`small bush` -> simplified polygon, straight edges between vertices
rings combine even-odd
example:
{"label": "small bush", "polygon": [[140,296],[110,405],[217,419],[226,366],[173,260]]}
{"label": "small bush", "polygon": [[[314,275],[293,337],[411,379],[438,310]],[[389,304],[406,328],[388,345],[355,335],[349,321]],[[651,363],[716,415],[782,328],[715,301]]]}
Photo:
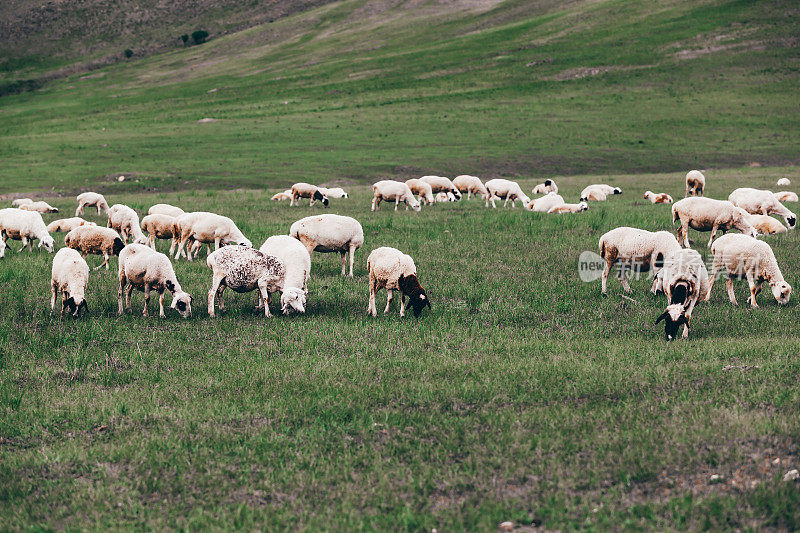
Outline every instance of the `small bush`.
{"label": "small bush", "polygon": [[133,51],[130,49],[125,49],[124,52],[125,57],[127,58],[131,58],[133,55]]}
{"label": "small bush", "polygon": [[205,42],[209,35],[209,33],[205,30],[195,30],[191,35],[192,39],[195,44],[201,44]]}
{"label": "small bush", "polygon": [[188,34],[184,34],[180,36],[180,38],[185,45],[188,42],[189,36]]}

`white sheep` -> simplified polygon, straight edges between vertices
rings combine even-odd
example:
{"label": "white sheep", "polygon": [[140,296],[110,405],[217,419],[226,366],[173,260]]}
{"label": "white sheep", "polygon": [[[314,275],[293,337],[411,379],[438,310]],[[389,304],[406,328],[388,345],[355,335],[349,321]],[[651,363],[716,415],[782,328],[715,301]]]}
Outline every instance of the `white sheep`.
{"label": "white sheep", "polygon": [[106,210],[107,218],[107,227],[113,229],[118,232],[124,243],[127,243],[128,237],[131,237],[133,243],[143,244],[147,244],[147,238],[142,232],[138,215],[134,209],[122,204],[115,204]]}
{"label": "white sheep", "polygon": [[148,215],[158,214],[167,215],[176,218],[186,213],[184,210],[178,207],[169,204],[161,203],[160,204],[156,204],[150,207],[148,211]]}
{"label": "white sheep", "polygon": [[101,208],[104,212],[108,210],[109,206],[103,195],[95,192],[86,192],[80,194],[76,197],[78,204],[75,214],[75,216],[83,215],[85,207],[96,207],[98,215],[100,214]]}
{"label": "white sheep", "polygon": [[291,189],[290,189],[285,190],[285,191],[277,193],[271,197],[271,200],[278,201],[292,200],[292,193]]}
{"label": "white sheep", "polygon": [[385,287],[387,291],[387,302],[384,314],[388,313],[395,289],[401,292],[400,316],[405,317],[405,299],[407,295],[416,317],[420,315],[425,306],[431,307],[429,298],[417,279],[417,271],[413,259],[399,250],[389,247],[381,247],[372,251],[367,260],[367,267],[369,274],[369,302],[367,312],[373,316],[377,316],[376,301],[376,292]]}
{"label": "white sheep", "polygon": [[364,234],[361,224],[354,218],[332,214],[326,214],[303,218],[292,224],[290,228],[289,235],[299,240],[310,253],[314,251],[325,253],[341,253],[342,275],[346,274],[346,257],[349,252],[350,259],[349,276],[353,278],[354,252],[364,244]]}
{"label": "white sheep", "polygon": [[113,229],[96,226],[83,225],[75,228],[65,235],[65,243],[67,247],[77,250],[84,258],[89,254],[103,255],[104,260],[103,262],[92,270],[97,270],[104,266],[109,270],[109,260],[112,255],[119,255],[121,251],[125,246],[119,234]]}
{"label": "white sheep", "polygon": [[81,310],[88,309],[85,298],[86,289],[88,285],[89,273],[89,268],[82,256],[76,250],[69,248],[62,248],[54,255],[51,273],[51,311],[55,310],[56,299],[59,292],[62,297],[62,304],[60,313],[62,317],[66,309],[75,317],[80,316]]}
{"label": "white sheep", "polygon": [[286,270],[285,276],[280,287],[282,311],[286,314],[290,307],[300,313],[305,313],[307,289],[307,281],[310,276],[311,262],[310,253],[300,241],[288,235],[276,235],[268,238],[261,247],[259,251],[266,255],[277,257],[283,264]]}
{"label": "white sheep", "polygon": [[183,291],[169,259],[165,254],[157,252],[145,245],[133,243],[124,247],[119,256],[118,284],[118,314],[123,315],[123,291],[125,295],[125,303],[124,310],[131,311],[131,296],[134,288],[144,293],[144,299],[143,316],[148,316],[148,306],[151,289],[159,292],[159,316],[165,319],[164,304],[164,291],[168,290],[172,295],[171,309],[176,309],[183,318],[190,317],[192,313],[191,306],[192,298],[190,294]]}
{"label": "white sheep", "polygon": [[584,188],[580,196],[580,201],[604,201],[609,196],[622,194],[621,188],[612,186],[605,184],[593,184]]}
{"label": "white sheep", "polygon": [[54,240],[49,234],[40,213],[14,208],[0,209],[0,237],[2,237],[3,246],[0,250],[0,257],[4,257],[8,238],[22,241],[21,252],[27,245],[32,252],[34,240],[39,240],[38,246],[53,254],[55,244]]}
{"label": "white sheep", "polygon": [[714,256],[710,281],[711,285],[706,300],[710,299],[711,292],[718,273],[725,267],[728,277],[726,284],[728,295],[732,304],[737,304],[733,287],[733,279],[747,278],[750,290],[748,301],[753,308],[757,308],[756,298],[764,281],[768,283],[775,298],[780,305],[786,305],[789,301],[792,289],[784,279],[772,249],[768,243],[756,240],[740,234],[728,234],[716,240],[711,249]]}
{"label": "white sheep", "polygon": [[461,200],[461,193],[449,178],[441,176],[428,175],[418,178],[422,181],[431,185],[432,191],[434,194],[440,192],[449,192],[453,194],[457,200]]}
{"label": "white sheep", "polygon": [[290,206],[299,205],[299,198],[309,198],[311,207],[319,200],[325,206],[329,206],[329,199],[320,191],[318,187],[304,182],[300,182],[293,185],[291,189],[292,195]]}
{"label": "white sheep", "polygon": [[652,232],[640,229],[628,227],[619,227],[604,234],[599,240],[600,255],[605,259],[605,266],[602,276],[601,291],[604,296],[607,292],[607,280],[613,266],[618,265],[618,276],[625,292],[631,292],[626,276],[627,270],[642,272],[652,271],[655,275],[662,268],[665,260],[669,255],[682,249],[672,233],[665,231]]}
{"label": "white sheep", "polygon": [[419,195],[419,201],[423,202],[427,205],[433,205],[435,201],[431,185],[417,178],[413,178],[405,181],[406,184],[415,196]]}
{"label": "white sheep", "polygon": [[581,196],[581,201],[588,202],[590,201],[597,202],[607,201],[607,195],[601,191],[589,189],[584,196]]}
{"label": "white sheep", "polygon": [[[177,224],[180,231],[180,238],[175,257],[176,261],[183,254],[189,261],[193,260],[191,248],[188,254],[184,251],[184,247],[190,239],[196,243],[203,243],[207,244],[214,243],[215,249],[219,249],[220,244],[242,244],[252,248],[252,242],[245,237],[232,220],[227,217],[208,212],[194,212],[184,214],[177,218]],[[195,256],[199,251],[199,245],[195,250]]]}
{"label": "white sheep", "polygon": [[496,208],[495,199],[504,199],[504,207],[506,207],[508,202],[512,201],[512,208],[515,207],[515,202],[518,200],[522,202],[523,206],[527,206],[530,202],[530,198],[525,194],[519,184],[513,181],[501,178],[496,178],[485,182],[489,197],[486,200],[486,206],[488,208],[490,201],[493,208]]}
{"label": "white sheep", "polygon": [[557,205],[555,205],[548,210],[547,213],[552,214],[581,213],[580,212],[588,210],[588,203],[585,202],[581,202],[577,204],[569,204],[565,203]]}
{"label": "white sheep", "polygon": [[779,179],[776,184],[778,186],[787,186],[791,185],[791,181],[787,178],[784,177]]}
{"label": "white sheep", "polygon": [[19,198],[12,201],[12,207],[20,207],[21,205],[34,203],[33,202],[33,200],[29,198]]}
{"label": "white sheep", "polygon": [[154,250],[156,250],[155,239],[171,239],[171,243],[168,256],[172,256],[179,240],[180,236],[180,231],[177,222],[177,218],[164,214],[155,213],[145,216],[141,221],[141,229],[147,233],[147,245]]}
{"label": "white sheep", "polygon": [[536,185],[532,190],[532,194],[547,194],[551,192],[558,193],[558,188],[554,180],[550,179],[546,179],[543,183]]}
{"label": "white sheep", "polygon": [[760,235],[771,235],[785,233],[789,230],[777,220],[770,216],[766,215],[757,215],[747,214],[748,220],[750,222]]}
{"label": "white sheep", "polygon": [[485,200],[488,199],[489,194],[485,186],[478,177],[469,175],[460,175],[452,180],[453,185],[462,193],[467,193],[467,200],[471,199],[472,194]]}
{"label": "white sheep", "polygon": [[258,310],[263,305],[264,312],[266,317],[272,317],[269,309],[270,293],[279,291],[283,285],[286,272],[284,264],[276,257],[245,246],[226,246],[210,254],[207,259],[207,264],[212,271],[212,283],[208,295],[208,312],[211,317],[215,316],[215,301],[218,297],[220,310],[224,310],[223,290],[227,287],[238,293],[249,292],[258,288],[259,294],[259,301]]}
{"label": "white sheep", "polygon": [[685,179],[686,188],[685,193],[685,197],[702,196],[704,195],[705,183],[705,176],[698,170],[691,170],[686,174]]}
{"label": "white sheep", "polygon": [[737,188],[729,195],[728,200],[735,205],[752,214],[760,214],[767,215],[776,214],[782,216],[790,229],[795,227],[797,220],[797,216],[777,200],[772,192],[767,190],[761,190],[750,188]]}
{"label": "white sheep", "polygon": [[529,210],[537,212],[548,212],[553,208],[565,204],[563,197],[555,192],[551,192],[546,195],[536,199],[531,202],[525,207]]}
{"label": "white sheep", "polygon": [[675,339],[680,325],[684,325],[682,337],[687,339],[689,331],[692,312],[698,301],[705,301],[709,290],[709,281],[708,274],[701,255],[697,251],[690,249],[682,249],[674,252],[667,257],[663,267],[655,277],[652,289],[653,295],[662,290],[666,295],[669,303],[664,313],[657,318],[656,324],[665,319],[665,336],[668,341]]}
{"label": "white sheep", "polygon": [[339,187],[332,188],[322,187],[318,187],[319,191],[325,196],[329,198],[340,199],[345,199],[349,198],[349,194]]}
{"label": "white sheep", "polygon": [[649,200],[653,204],[672,204],[674,201],[672,197],[668,194],[664,193],[660,193],[656,194],[649,190],[644,193],[643,198]]}
{"label": "white sheep", "polygon": [[68,232],[77,227],[85,225],[94,226],[97,224],[79,217],[69,217],[71,218],[59,219],[54,221],[47,225],[47,230],[49,233]]}
{"label": "white sheep", "polygon": [[436,194],[435,199],[436,202],[439,203],[453,202],[457,201],[452,193],[440,192]]}
{"label": "white sheep", "polygon": [[798,197],[797,193],[788,191],[778,191],[780,192],[773,193],[776,199],[781,202],[798,202]]}
{"label": "white sheep", "polygon": [[681,225],[675,234],[684,247],[689,248],[688,231],[689,227],[698,231],[712,231],[707,247],[710,247],[716,235],[717,229],[725,232],[736,229],[744,234],[755,238],[758,234],[748,220],[745,213],[730,202],[717,200],[709,198],[692,196],[678,201],[671,206],[673,223],[680,221]]}
{"label": "white sheep", "polygon": [[56,213],[60,211],[56,208],[43,201],[35,201],[37,202],[24,203],[18,207],[20,209],[35,212],[42,214],[51,213]]}
{"label": "white sheep", "polygon": [[373,186],[374,195],[372,202],[371,211],[378,211],[381,201],[394,202],[396,211],[400,202],[403,202],[415,211],[420,211],[420,204],[414,196],[410,188],[403,182],[388,180],[377,181]]}

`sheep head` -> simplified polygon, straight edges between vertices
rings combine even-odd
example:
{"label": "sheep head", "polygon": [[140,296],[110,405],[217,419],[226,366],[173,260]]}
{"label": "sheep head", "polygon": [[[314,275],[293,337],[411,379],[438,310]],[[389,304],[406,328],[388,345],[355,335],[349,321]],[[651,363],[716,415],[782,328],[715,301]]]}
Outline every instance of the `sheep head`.
{"label": "sheep head", "polygon": [[124,249],[125,245],[124,243],[120,237],[116,237],[114,240],[112,250],[113,254],[119,256],[120,252]]}
{"label": "sheep head", "polygon": [[770,283],[770,288],[776,300],[780,305],[784,305],[788,304],[791,295],[792,289],[788,283],[784,281],[778,281],[780,282]]}
{"label": "sheep head", "polygon": [[173,299],[170,308],[178,311],[183,318],[191,317],[192,313],[191,306],[192,298],[190,294],[178,289],[177,291],[173,292]]}
{"label": "sheep head", "polygon": [[68,309],[70,314],[71,314],[75,317],[79,317],[83,308],[88,312],[88,306],[84,297],[82,296],[78,296],[76,297],[72,295],[63,302],[63,307]]}
{"label": "sheep head", "polygon": [[291,309],[293,309],[299,313],[305,313],[306,294],[302,289],[295,287],[291,287],[284,290],[281,297],[282,311],[285,315]]}
{"label": "sheep head", "polygon": [[407,276],[401,275],[398,281],[398,285],[403,294],[409,297],[411,306],[413,307],[415,317],[419,317],[425,307],[431,308],[431,304],[425,291],[421,286],[415,274],[411,274]]}
{"label": "sheep head", "polygon": [[327,207],[329,204],[329,200],[327,196],[323,194],[318,190],[314,192],[313,197],[316,200],[321,201],[323,205]]}
{"label": "sheep head", "polygon": [[677,331],[681,324],[687,324],[687,320],[685,314],[685,307],[681,304],[671,304],[666,309],[657,319],[655,323],[658,324],[660,321],[665,320],[665,337],[667,341],[674,340],[677,336]]}
{"label": "sheep head", "polygon": [[47,253],[54,253],[54,239],[49,235],[41,239],[38,246],[43,248],[49,252]]}

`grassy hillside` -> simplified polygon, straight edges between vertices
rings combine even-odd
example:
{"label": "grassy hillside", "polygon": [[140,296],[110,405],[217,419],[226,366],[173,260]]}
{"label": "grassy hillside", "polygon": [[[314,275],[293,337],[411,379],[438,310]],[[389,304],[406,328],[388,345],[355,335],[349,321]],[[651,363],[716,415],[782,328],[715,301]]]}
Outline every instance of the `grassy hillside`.
{"label": "grassy hillside", "polygon": [[[400,4],[381,1],[345,0],[192,47],[109,67],[95,73],[55,81],[34,92],[0,98],[0,156],[3,162],[2,192],[24,192],[53,188],[62,193],[90,187],[111,190],[281,186],[294,181],[370,180],[423,173],[535,176],[555,174],[657,171],[795,162],[798,133],[798,22],[790,4],[779,2],[582,2],[464,1],[453,3]],[[112,177],[122,173],[139,179],[111,189]],[[196,124],[204,116],[218,122]]]}

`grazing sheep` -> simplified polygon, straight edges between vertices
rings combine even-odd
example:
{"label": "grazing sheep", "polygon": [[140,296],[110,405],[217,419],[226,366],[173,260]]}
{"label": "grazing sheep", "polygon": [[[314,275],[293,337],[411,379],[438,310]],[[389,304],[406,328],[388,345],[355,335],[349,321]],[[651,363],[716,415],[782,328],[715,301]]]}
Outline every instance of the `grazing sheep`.
{"label": "grazing sheep", "polygon": [[180,237],[180,232],[177,222],[177,218],[169,215],[156,213],[145,216],[141,221],[141,229],[147,233],[147,245],[154,250],[156,250],[155,239],[171,239],[171,243],[169,253],[171,257]]}
{"label": "grazing sheep", "polygon": [[134,243],[126,246],[119,254],[118,288],[118,314],[123,315],[123,292],[125,292],[125,309],[131,311],[131,295],[134,288],[144,292],[144,299],[143,316],[148,316],[148,306],[151,289],[159,292],[159,316],[165,319],[164,304],[164,291],[168,290],[172,295],[171,309],[176,309],[183,318],[190,317],[192,313],[191,306],[192,298],[190,294],[183,291],[177,279],[172,265],[169,259],[165,254],[157,252],[142,244]]}
{"label": "grazing sheep", "polygon": [[472,194],[483,199],[488,199],[489,194],[485,186],[478,177],[469,175],[458,175],[452,182],[455,187],[462,193],[467,193],[467,200],[471,199]]}
{"label": "grazing sheep", "polygon": [[378,211],[381,201],[394,202],[396,211],[400,202],[404,202],[415,211],[420,211],[420,204],[414,196],[409,186],[402,182],[390,180],[382,180],[373,184],[374,197],[372,202],[371,211]]}
{"label": "grazing sheep", "polygon": [[132,237],[132,242],[140,244],[147,244],[147,238],[142,232],[138,215],[134,209],[122,204],[115,204],[106,210],[107,218],[107,227],[115,230],[118,232],[124,243],[127,243],[128,237]]}
{"label": "grazing sheep", "polygon": [[685,180],[686,184],[685,197],[702,196],[704,195],[705,183],[705,177],[702,172],[695,170],[691,170],[686,175]]}
{"label": "grazing sheep", "polygon": [[319,199],[326,208],[329,204],[329,199],[316,186],[302,182],[293,185],[291,189],[292,195],[290,206],[299,205],[299,198],[310,198],[310,206],[313,206]]}
{"label": "grazing sheep", "polygon": [[773,193],[776,199],[781,202],[798,202],[798,197],[797,193],[788,191],[782,191]]}
{"label": "grazing sheep", "polygon": [[435,201],[438,203],[453,202],[457,201],[453,195],[452,193],[447,193],[441,192],[436,194]]}
{"label": "grazing sheep", "polygon": [[33,202],[33,200],[29,198],[19,198],[12,201],[12,207],[20,207],[21,205],[34,203]]}
{"label": "grazing sheep", "polygon": [[533,194],[547,194],[551,192],[558,193],[558,188],[554,180],[550,179],[546,179],[543,183],[539,184],[531,190]]}
{"label": "grazing sheep", "polygon": [[388,247],[381,247],[372,251],[368,257],[367,264],[369,275],[369,288],[370,294],[367,312],[373,316],[377,316],[376,301],[376,294],[380,289],[385,287],[388,294],[386,307],[383,314],[388,313],[395,289],[401,292],[400,316],[405,317],[405,298],[408,296],[416,318],[420,315],[425,306],[431,307],[427,294],[418,281],[416,274],[416,267],[411,257],[394,248]]}
{"label": "grazing sheep", "polygon": [[605,201],[608,196],[622,194],[622,190],[618,187],[613,187],[606,184],[594,184],[588,186],[581,191],[580,200],[583,201]]}
{"label": "grazing sheep", "polygon": [[62,304],[60,313],[62,317],[66,308],[74,317],[79,317],[82,309],[88,309],[85,299],[85,294],[89,277],[89,268],[85,260],[76,250],[69,248],[62,248],[54,255],[51,273],[51,311],[55,310],[57,294],[62,293]]}
{"label": "grazing sheep", "polygon": [[94,222],[87,221],[79,217],[73,217],[69,218],[56,220],[47,225],[47,230],[49,233],[60,232],[68,232],[77,227],[86,225],[91,226],[96,226]]}
{"label": "grazing sheep", "polygon": [[649,200],[653,204],[669,204],[673,203],[673,198],[669,195],[665,193],[661,193],[657,194],[652,192],[648,190],[644,193],[643,198]]}
{"label": "grazing sheep", "polygon": [[588,204],[585,202],[581,202],[577,204],[567,204],[565,203],[551,207],[546,213],[553,214],[577,213],[588,210]]}
{"label": "grazing sheep", "polygon": [[289,235],[277,235],[268,238],[260,248],[260,252],[266,255],[277,257],[283,264],[287,271],[280,287],[282,312],[287,313],[290,307],[300,313],[304,313],[305,309],[307,290],[307,281],[310,276],[311,260],[309,252],[301,242]]}
{"label": "grazing sheep", "polygon": [[419,195],[419,200],[424,202],[427,205],[433,205],[435,201],[431,185],[416,178],[412,178],[405,182],[414,195]]}
{"label": "grazing sheep", "polygon": [[245,237],[232,220],[227,217],[208,212],[195,212],[182,215],[176,219],[180,237],[175,257],[176,261],[183,254],[189,261],[193,260],[192,254],[193,250],[196,256],[199,252],[199,245],[194,249],[189,249],[188,256],[183,248],[190,239],[198,243],[209,244],[213,242],[215,246],[215,250],[220,248],[220,244],[242,244],[248,247],[252,247],[251,241]]}
{"label": "grazing sheep", "polygon": [[555,192],[551,192],[546,195],[536,199],[526,206],[526,209],[537,212],[548,212],[553,208],[565,204],[563,197]]}
{"label": "grazing sheep", "polygon": [[340,199],[345,199],[349,198],[349,194],[339,187],[333,188],[319,187],[318,189],[321,193],[329,198]]}
{"label": "grazing sheep", "polygon": [[771,235],[785,233],[789,230],[777,220],[770,216],[766,215],[755,215],[747,214],[748,220],[750,222],[760,235]]}
{"label": "grazing sheep", "polygon": [[289,235],[297,239],[305,246],[309,253],[315,251],[323,253],[340,253],[342,262],[342,276],[346,274],[346,257],[349,252],[350,259],[349,277],[353,277],[354,252],[364,244],[364,235],[362,227],[356,219],[349,217],[331,214],[312,216],[301,219],[291,225]]}
{"label": "grazing sheep", "polygon": [[655,275],[661,269],[666,258],[671,254],[680,250],[681,248],[674,236],[669,232],[665,231],[652,232],[640,229],[628,227],[619,227],[604,234],[599,241],[600,254],[605,260],[605,267],[602,275],[601,292],[605,296],[607,292],[607,279],[613,266],[617,264],[619,268],[618,276],[625,292],[631,292],[626,276],[626,270],[641,272],[652,271]]}
{"label": "grazing sheep", "polygon": [[103,255],[104,260],[103,262],[92,270],[97,270],[104,266],[109,270],[109,260],[111,255],[119,255],[125,245],[117,232],[112,229],[95,226],[84,225],[73,229],[65,237],[65,243],[67,247],[77,250],[84,258],[89,254]]}
{"label": "grazing sheep", "polygon": [[791,185],[791,181],[787,178],[784,177],[779,179],[776,184],[778,186],[787,186]]}
{"label": "grazing sheep", "polygon": [[672,213],[673,223],[680,221],[682,225],[677,229],[676,236],[685,248],[689,248],[688,229],[690,227],[698,231],[712,231],[707,247],[710,247],[718,230],[725,232],[735,229],[751,237],[756,237],[757,233],[748,220],[745,213],[730,202],[701,197],[688,197],[674,203],[671,209]]}
{"label": "grazing sheep", "polygon": [[257,288],[259,292],[259,301],[258,310],[263,305],[264,312],[266,317],[271,317],[269,309],[270,293],[279,291],[283,285],[286,272],[285,266],[279,259],[271,255],[265,254],[253,248],[244,246],[226,246],[210,254],[207,259],[207,264],[212,271],[212,283],[208,295],[208,312],[211,317],[215,316],[215,299],[219,297],[219,304],[220,310],[224,310],[223,290],[227,287],[238,293],[249,292]]}
{"label": "grazing sheep", "polygon": [[514,209],[516,200],[521,201],[524,207],[530,203],[530,198],[525,194],[518,183],[510,180],[499,178],[488,180],[485,184],[489,195],[486,201],[486,207],[488,208],[490,201],[493,208],[496,208],[495,199],[504,199],[504,208],[510,200]]}
{"label": "grazing sheep", "polygon": [[36,202],[24,203],[18,207],[19,209],[36,212],[41,214],[52,213],[56,213],[60,211],[56,208],[50,205],[46,202],[42,201],[38,201]]}
{"label": "grazing sheep", "polygon": [[27,245],[32,252],[34,240],[39,240],[38,247],[42,247],[50,253],[54,251],[54,240],[49,234],[40,213],[14,208],[0,209],[0,234],[3,244],[0,250],[0,257],[4,257],[8,238],[22,241],[21,252]]}
{"label": "grazing sheep", "polygon": [[161,214],[170,216],[176,218],[186,213],[184,210],[178,207],[168,204],[160,203],[162,204],[156,204],[150,207],[148,211],[148,215]]}
{"label": "grazing sheep", "polygon": [[101,209],[105,212],[108,210],[109,206],[103,195],[95,192],[86,192],[78,195],[76,198],[78,202],[78,206],[75,213],[75,216],[83,215],[85,207],[96,207],[98,216],[100,213]]}
{"label": "grazing sheep", "polygon": [[292,193],[291,189],[290,189],[285,190],[285,191],[277,193],[271,197],[271,200],[278,201],[292,200]]}
{"label": "grazing sheep", "polygon": [[449,192],[453,194],[457,200],[461,200],[461,192],[458,190],[450,179],[446,177],[429,175],[427,176],[421,176],[420,180],[431,185],[432,191],[433,193],[444,192]]}
{"label": "grazing sheep", "polygon": [[786,305],[789,301],[792,288],[784,279],[772,249],[768,243],[756,240],[740,234],[730,234],[721,237],[714,243],[711,249],[714,256],[709,290],[705,300],[710,300],[711,291],[719,271],[725,268],[728,274],[726,285],[729,298],[732,304],[737,305],[733,285],[734,279],[746,278],[750,288],[750,295],[747,300],[753,308],[757,308],[756,298],[764,281],[768,283],[775,298],[780,305]]}
{"label": "grazing sheep", "polygon": [[761,190],[750,188],[738,188],[730,194],[728,200],[736,206],[739,207],[752,214],[760,214],[767,215],[776,214],[782,216],[789,228],[794,228],[797,221],[796,215],[778,201],[772,192],[767,190]]}
{"label": "grazing sheep", "polygon": [[687,339],[689,331],[692,312],[698,301],[704,301],[709,291],[709,284],[708,273],[701,256],[697,251],[690,249],[683,249],[670,254],[663,267],[655,277],[652,289],[653,295],[662,290],[666,295],[669,303],[664,313],[657,318],[656,324],[665,319],[665,336],[667,341],[675,339],[680,325],[684,325],[682,337]]}

